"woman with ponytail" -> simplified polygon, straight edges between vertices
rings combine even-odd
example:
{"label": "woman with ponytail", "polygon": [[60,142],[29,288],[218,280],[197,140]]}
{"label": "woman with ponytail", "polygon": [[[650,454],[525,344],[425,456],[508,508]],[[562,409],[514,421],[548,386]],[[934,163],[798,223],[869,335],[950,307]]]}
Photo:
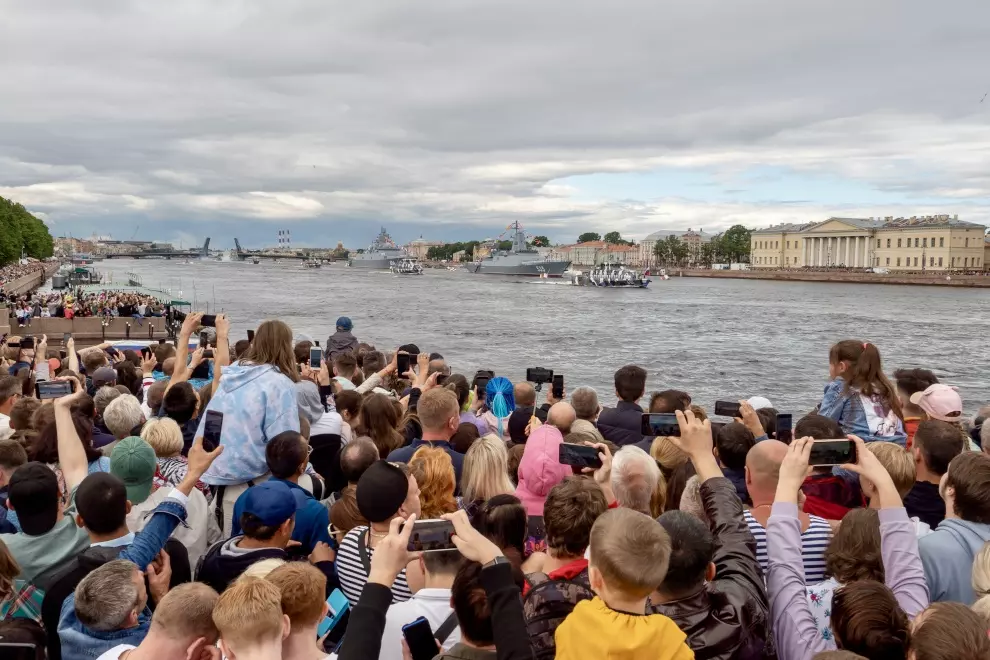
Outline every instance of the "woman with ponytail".
{"label": "woman with ponytail", "polygon": [[902,411],[895,387],[883,372],[879,351],[872,343],[855,340],[844,340],[831,347],[829,358],[830,367],[829,371],[830,381],[826,386],[819,413],[838,422],[846,434],[857,435],[867,442],[878,441],[894,442],[904,447],[906,440]]}
{"label": "woman with ponytail", "polygon": [[508,418],[515,409],[514,388],[510,380],[504,377],[494,377],[489,380],[485,392],[485,404],[487,411],[482,417],[493,431],[502,439],[508,441]]}

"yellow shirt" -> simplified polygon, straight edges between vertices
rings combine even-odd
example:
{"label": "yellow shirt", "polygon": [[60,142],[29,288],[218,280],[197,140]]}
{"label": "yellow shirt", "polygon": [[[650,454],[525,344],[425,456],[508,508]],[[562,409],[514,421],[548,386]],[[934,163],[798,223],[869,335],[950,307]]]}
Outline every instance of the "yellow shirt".
{"label": "yellow shirt", "polygon": [[581,601],[555,632],[556,660],[694,660],[695,654],[686,644],[686,636],[670,618],[659,614],[635,615],[611,610],[601,599],[597,597],[589,601]]}

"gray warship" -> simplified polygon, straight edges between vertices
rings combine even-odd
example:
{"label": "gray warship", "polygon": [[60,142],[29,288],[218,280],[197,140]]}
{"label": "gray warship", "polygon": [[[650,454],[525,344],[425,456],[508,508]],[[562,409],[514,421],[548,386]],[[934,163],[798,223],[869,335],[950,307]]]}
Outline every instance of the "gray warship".
{"label": "gray warship", "polygon": [[406,252],[396,245],[383,226],[378,236],[365,252],[353,255],[348,261],[348,265],[355,268],[387,270],[397,261],[407,256]]}
{"label": "gray warship", "polygon": [[511,226],[514,231],[512,246],[511,250],[507,251],[494,250],[487,258],[465,264],[465,269],[472,273],[481,274],[560,278],[568,268],[571,262],[566,260],[552,260],[543,257],[536,251],[527,246],[525,235],[518,222]]}

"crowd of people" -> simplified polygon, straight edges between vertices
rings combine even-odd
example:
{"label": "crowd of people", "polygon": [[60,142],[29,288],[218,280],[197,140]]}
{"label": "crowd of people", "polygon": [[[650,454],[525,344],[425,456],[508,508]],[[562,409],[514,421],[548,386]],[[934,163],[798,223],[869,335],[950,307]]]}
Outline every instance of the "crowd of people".
{"label": "crowd of people", "polygon": [[3,295],[3,290],[4,286],[33,273],[44,270],[45,265],[37,261],[29,261],[25,263],[16,262],[0,267],[0,295]]}
{"label": "crowd of people", "polygon": [[[614,372],[616,406],[605,408],[592,387],[542,395],[535,385],[492,371],[462,374],[440,354],[408,343],[387,354],[355,338],[351,319],[340,317],[320,361],[315,342],[293,343],[293,332],[283,321],[265,321],[249,339],[232,342],[228,319],[218,315],[208,346],[188,350],[203,316],[189,314],[176,341],[139,354],[95,346],[50,362],[44,340],[7,352],[10,375],[0,378],[0,657],[6,643],[34,644],[37,658],[120,660],[225,658],[510,660],[555,658],[972,660],[990,658],[990,430],[983,421],[990,407],[967,419],[959,393],[923,368],[900,369],[886,376],[875,344],[842,340],[821,358],[825,387],[819,406],[786,426],[764,391],[738,401],[738,417],[720,420],[683,390],[647,393],[648,373],[634,364]],[[824,440],[840,440],[855,450],[841,465],[813,459]],[[668,436],[643,435],[643,414],[674,415]],[[569,445],[582,445],[594,460],[582,468],[560,460]],[[38,400],[33,384],[48,381],[68,384],[62,397]],[[189,380],[203,363],[210,363],[209,378],[195,386]]]}
{"label": "crowd of people", "polygon": [[29,326],[32,318],[119,317],[138,318],[164,315],[166,311],[165,302],[152,295],[133,292],[113,291],[104,291],[85,293],[82,289],[70,290],[62,292],[38,292],[13,296],[6,302],[19,327]]}

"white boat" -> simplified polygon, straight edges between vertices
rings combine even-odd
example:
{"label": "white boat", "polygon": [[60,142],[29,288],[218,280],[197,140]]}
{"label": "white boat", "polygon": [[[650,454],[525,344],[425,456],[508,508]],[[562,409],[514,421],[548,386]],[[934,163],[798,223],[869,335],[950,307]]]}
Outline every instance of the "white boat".
{"label": "white boat", "polygon": [[[647,288],[651,282],[649,271],[642,273],[627,268],[623,265],[614,263],[606,263],[595,266],[587,275],[578,273],[571,276],[571,284],[579,286],[588,286],[612,288]],[[661,270],[662,279],[666,279],[666,274]]]}
{"label": "white boat", "polygon": [[310,259],[303,263],[304,267],[309,268],[321,268],[322,265],[320,261],[315,259]]}
{"label": "white boat", "polygon": [[422,275],[424,270],[422,265],[412,258],[402,258],[391,263],[389,269],[393,274],[412,275]]}
{"label": "white boat", "polygon": [[255,265],[260,264],[260,259],[257,257],[253,257],[252,259],[252,263],[255,264]]}

